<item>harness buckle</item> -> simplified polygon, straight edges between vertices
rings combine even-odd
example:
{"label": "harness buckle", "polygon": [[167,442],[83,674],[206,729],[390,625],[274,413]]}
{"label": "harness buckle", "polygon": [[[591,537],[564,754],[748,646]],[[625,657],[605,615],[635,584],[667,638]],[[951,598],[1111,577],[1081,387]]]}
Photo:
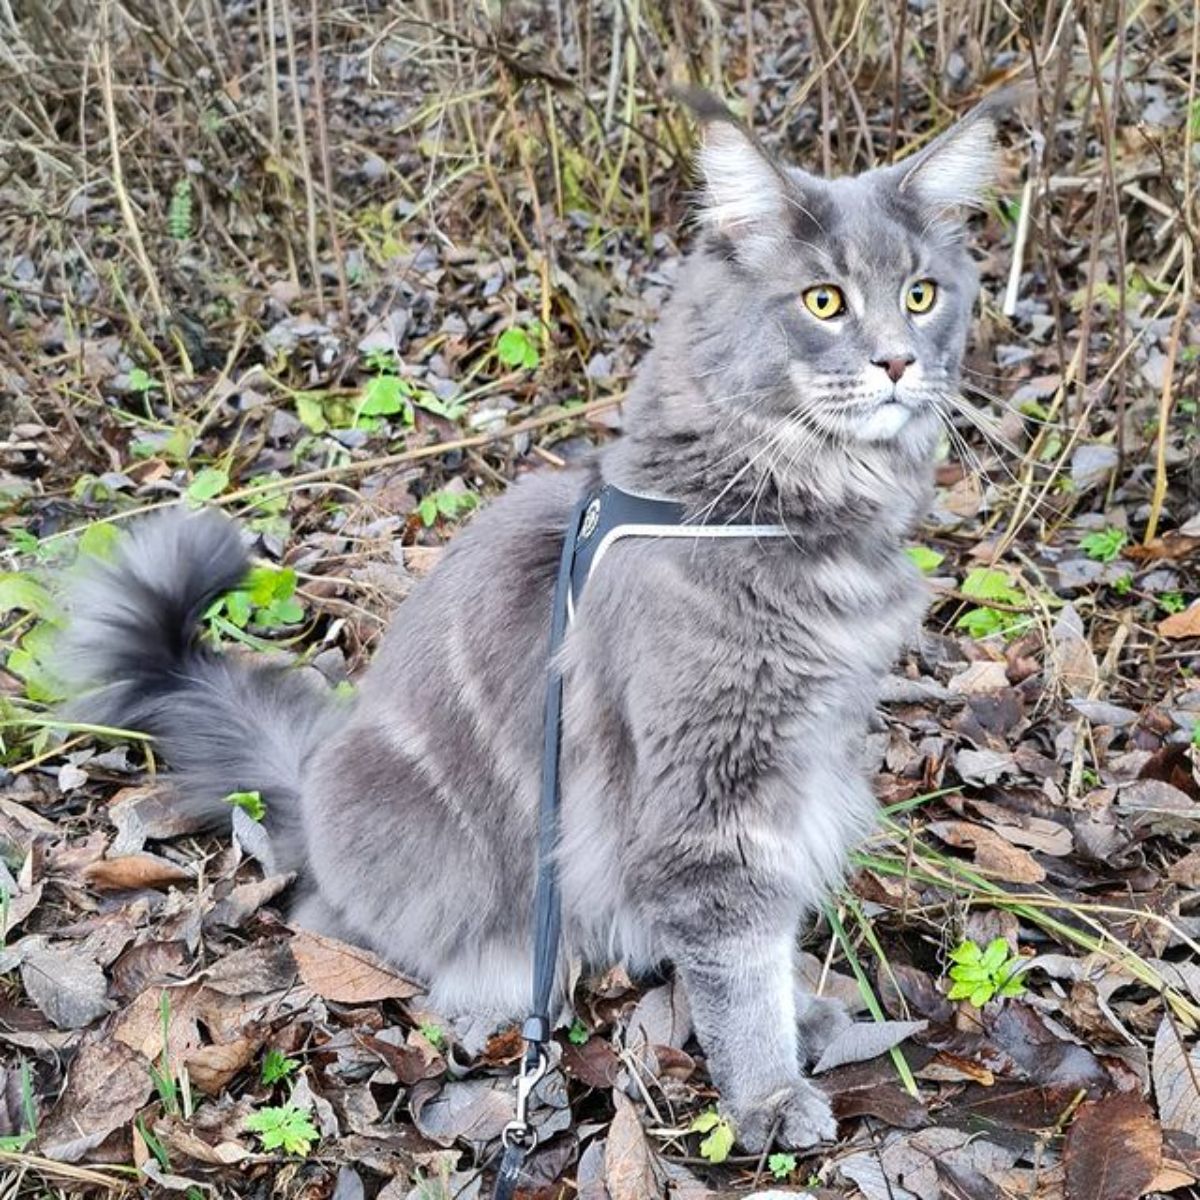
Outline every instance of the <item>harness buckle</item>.
{"label": "harness buckle", "polygon": [[519,1073],[515,1081],[516,1093],[515,1116],[502,1130],[501,1141],[506,1148],[516,1145],[528,1150],[536,1146],[537,1134],[528,1120],[529,1101],[535,1087],[548,1072],[549,1061],[544,1048],[538,1046],[532,1065],[528,1053],[522,1057]]}

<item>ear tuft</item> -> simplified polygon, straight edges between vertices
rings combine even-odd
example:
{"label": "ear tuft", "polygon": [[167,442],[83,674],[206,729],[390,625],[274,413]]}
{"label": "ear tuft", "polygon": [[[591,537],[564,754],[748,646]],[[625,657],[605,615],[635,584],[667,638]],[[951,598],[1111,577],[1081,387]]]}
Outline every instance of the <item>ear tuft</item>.
{"label": "ear tuft", "polygon": [[737,241],[740,236],[755,236],[770,232],[772,224],[780,225],[787,214],[789,186],[785,177],[751,134],[719,99],[700,89],[675,89],[675,96],[690,109],[702,127],[702,141],[698,163],[705,185],[701,219]]}
{"label": "ear tuft", "polygon": [[902,173],[898,191],[916,196],[922,204],[941,209],[980,205],[995,180],[998,168],[996,137],[998,116],[1017,100],[1018,92],[1014,89],[989,97],[915,156],[911,164],[903,163],[898,168]]}
{"label": "ear tuft", "polygon": [[732,236],[780,219],[786,214],[786,182],[748,135],[737,125],[723,120],[710,123],[705,127],[699,161],[705,184],[705,200],[702,214],[705,221]]}

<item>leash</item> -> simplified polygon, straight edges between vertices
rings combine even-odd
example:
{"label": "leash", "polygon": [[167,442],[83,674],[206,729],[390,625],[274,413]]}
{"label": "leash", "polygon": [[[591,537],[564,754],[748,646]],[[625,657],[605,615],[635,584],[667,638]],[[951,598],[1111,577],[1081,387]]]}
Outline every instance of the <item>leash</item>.
{"label": "leash", "polygon": [[627,537],[678,538],[755,538],[788,536],[784,525],[720,525],[686,524],[684,508],[679,502],[629,493],[608,484],[585,493],[574,507],[567,524],[555,584],[550,636],[537,840],[537,870],[534,903],[533,1005],[521,1029],[525,1045],[516,1082],[515,1116],[502,1131],[503,1154],[494,1187],[493,1200],[514,1200],[526,1159],[537,1143],[537,1134],[528,1117],[532,1092],[550,1068],[551,1006],[561,930],[561,900],[555,856],[559,830],[563,681],[556,659],[584,587],[606,552],[616,542]]}

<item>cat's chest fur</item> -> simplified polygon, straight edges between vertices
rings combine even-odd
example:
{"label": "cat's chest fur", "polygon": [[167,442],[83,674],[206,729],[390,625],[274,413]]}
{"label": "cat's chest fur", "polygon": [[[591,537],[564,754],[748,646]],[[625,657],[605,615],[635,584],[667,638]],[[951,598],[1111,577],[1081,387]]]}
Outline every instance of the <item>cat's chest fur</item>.
{"label": "cat's chest fur", "polygon": [[923,587],[901,554],[811,553],[792,545],[678,546],[644,542],[613,554],[580,609],[568,655],[568,744],[578,748],[571,756],[563,858],[565,894],[583,918],[585,943],[617,952],[634,963],[654,961],[653,936],[636,921],[637,901],[621,876],[622,843],[633,844],[639,859],[656,854],[656,845],[709,862],[736,855],[756,878],[792,897],[797,910],[810,909],[838,882],[850,847],[871,830],[877,808],[861,764],[861,748],[878,683],[916,623],[923,604]]}

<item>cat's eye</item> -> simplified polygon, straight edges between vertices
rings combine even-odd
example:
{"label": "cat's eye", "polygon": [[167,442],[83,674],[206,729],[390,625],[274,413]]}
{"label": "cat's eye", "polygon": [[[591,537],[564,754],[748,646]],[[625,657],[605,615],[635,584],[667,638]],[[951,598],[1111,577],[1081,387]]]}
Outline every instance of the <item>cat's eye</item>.
{"label": "cat's eye", "polygon": [[845,299],[840,289],[831,284],[822,284],[806,289],[802,295],[803,304],[811,314],[822,320],[828,320],[840,314],[845,308]]}
{"label": "cat's eye", "polygon": [[929,311],[933,304],[937,293],[937,287],[934,281],[930,279],[923,279],[912,283],[907,290],[905,300],[906,308],[913,313],[923,313]]}

